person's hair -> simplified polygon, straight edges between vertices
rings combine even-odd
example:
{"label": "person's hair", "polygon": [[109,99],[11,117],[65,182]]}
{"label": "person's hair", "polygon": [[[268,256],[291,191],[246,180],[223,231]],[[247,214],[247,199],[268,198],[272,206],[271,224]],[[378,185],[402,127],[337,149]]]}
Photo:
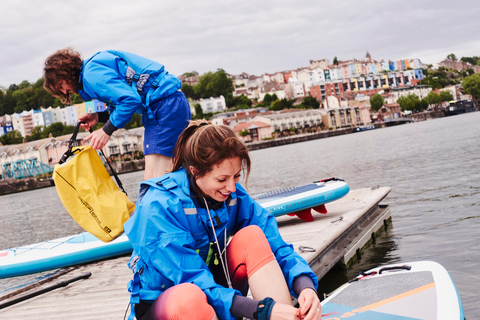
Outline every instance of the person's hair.
{"label": "person's hair", "polygon": [[236,157],[240,158],[245,176],[245,186],[250,172],[251,161],[248,153],[248,149],[244,142],[228,127],[224,125],[214,125],[204,120],[198,120],[196,121],[191,121],[188,127],[182,133],[179,137],[175,146],[173,154],[173,167],[172,171],[176,171],[182,167],[186,170],[189,177],[193,175],[189,168],[193,166],[197,171],[194,178],[201,178],[214,169],[214,165],[218,165],[225,160]]}
{"label": "person's hair", "polygon": [[59,86],[63,80],[72,87],[76,93],[78,91],[78,84],[80,71],[83,61],[79,52],[76,51],[71,48],[66,48],[57,51],[46,59],[44,69],[44,87],[48,93],[55,97],[59,97],[63,104],[69,104],[71,101],[69,94],[65,94],[60,91]]}

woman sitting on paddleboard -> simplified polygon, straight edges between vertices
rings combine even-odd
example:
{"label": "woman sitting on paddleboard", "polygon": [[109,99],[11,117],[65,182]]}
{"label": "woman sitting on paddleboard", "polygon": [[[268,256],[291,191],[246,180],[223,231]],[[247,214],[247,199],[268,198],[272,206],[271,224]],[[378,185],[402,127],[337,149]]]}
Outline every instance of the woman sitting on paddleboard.
{"label": "woman sitting on paddleboard", "polygon": [[[125,231],[134,249],[129,265],[135,274],[129,285],[131,296],[132,310],[131,319],[135,314],[138,319],[233,319],[240,317],[271,320],[278,319],[321,319],[321,306],[315,290],[318,284],[316,277],[304,259],[295,252],[292,246],[284,242],[280,236],[275,218],[258,204],[239,183],[241,173],[246,173],[245,184],[250,170],[250,160],[247,147],[230,128],[197,121],[190,124],[180,136],[174,150],[173,171],[161,177],[142,182],[144,192],[140,194],[135,213],[125,225]],[[292,306],[291,293],[298,298],[299,308]],[[245,297],[249,287],[253,298]]]}

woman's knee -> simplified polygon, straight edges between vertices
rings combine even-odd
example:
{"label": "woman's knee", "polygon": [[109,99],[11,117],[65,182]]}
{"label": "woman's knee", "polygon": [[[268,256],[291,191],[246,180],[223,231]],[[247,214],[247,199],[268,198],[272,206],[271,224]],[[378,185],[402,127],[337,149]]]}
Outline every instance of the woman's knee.
{"label": "woman's knee", "polygon": [[212,319],[215,313],[213,307],[208,304],[206,294],[197,286],[190,283],[184,283],[175,286],[162,293],[153,306],[155,314],[155,319],[160,319],[164,320],[177,319],[208,320]]}
{"label": "woman's knee", "polygon": [[[236,233],[234,237],[235,237],[236,241],[248,246],[252,244],[253,244],[254,246],[257,241],[268,242],[263,231],[261,230],[259,226],[255,225],[250,225],[243,228]],[[255,240],[255,242],[252,241],[253,240]]]}
{"label": "woman's knee", "polygon": [[[231,259],[229,259],[229,267],[233,270],[239,271],[237,276],[250,276],[252,275],[267,263],[275,259],[268,241],[262,230],[257,225],[250,225],[238,231],[234,236],[228,248],[229,252],[228,253]],[[244,265],[243,271],[236,268],[241,265]]]}

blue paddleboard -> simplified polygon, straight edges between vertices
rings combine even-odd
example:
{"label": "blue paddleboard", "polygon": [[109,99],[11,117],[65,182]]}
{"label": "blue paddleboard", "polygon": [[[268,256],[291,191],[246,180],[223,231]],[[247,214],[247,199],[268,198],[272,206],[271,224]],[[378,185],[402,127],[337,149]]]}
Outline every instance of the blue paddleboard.
{"label": "blue paddleboard", "polygon": [[[89,233],[85,232],[80,234],[11,249],[0,250],[0,278],[13,277],[50,270],[109,258],[129,253],[132,249],[127,237],[123,235],[112,241],[107,243],[101,241]],[[313,217],[311,213],[312,209],[321,213],[327,213],[324,204],[340,198],[349,193],[349,185],[342,180],[333,178],[306,185],[262,193],[255,197],[260,204],[275,216],[279,216],[287,214],[296,215],[305,221],[312,221]]]}
{"label": "blue paddleboard", "polygon": [[346,318],[353,320],[411,320],[415,319],[432,320],[465,320],[463,308],[456,288],[447,270],[438,263],[430,261],[418,261],[420,262],[401,263],[375,268],[361,274],[353,280],[337,289],[322,302],[322,320],[338,320]]}

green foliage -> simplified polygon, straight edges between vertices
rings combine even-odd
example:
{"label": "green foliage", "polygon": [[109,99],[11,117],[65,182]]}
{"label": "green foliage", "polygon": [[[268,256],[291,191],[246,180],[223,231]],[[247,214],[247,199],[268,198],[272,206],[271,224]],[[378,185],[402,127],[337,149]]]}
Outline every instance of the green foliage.
{"label": "green foliage", "polygon": [[418,96],[414,94],[411,94],[407,96],[403,96],[398,99],[397,102],[401,107],[402,111],[408,110],[413,111],[415,110],[420,111],[425,109],[429,106],[426,100],[420,100]]}
{"label": "green foliage", "polygon": [[370,98],[371,110],[373,111],[377,111],[384,105],[384,101],[383,97],[379,94],[377,93]]}
{"label": "green foliage", "polygon": [[181,89],[183,93],[184,93],[187,98],[191,98],[197,100],[198,98],[196,94],[195,95],[195,91],[194,87],[186,83],[183,83]]}
{"label": "green foliage", "polygon": [[241,131],[238,133],[238,134],[243,137],[248,136],[246,135],[250,135],[250,131],[245,129]]}
{"label": "green foliage", "polygon": [[135,128],[143,126],[142,123],[141,118],[142,120],[142,115],[137,113],[135,113],[132,118],[132,120],[127,123],[124,128],[128,130],[129,129]]}
{"label": "green foliage", "polygon": [[462,86],[465,91],[467,94],[471,94],[473,98],[477,101],[480,99],[480,73],[478,73],[467,77],[463,79]]}
{"label": "green foliage", "polygon": [[441,91],[440,94],[440,98],[441,102],[451,101],[455,99],[454,98],[451,93],[450,91]]}
{"label": "green foliage", "polygon": [[222,95],[225,99],[228,107],[232,107],[233,95],[233,81],[229,78],[227,73],[223,69],[219,69],[214,73],[210,72],[206,73],[199,77],[199,83],[194,86],[194,92],[199,98],[203,98],[218,97]]}
{"label": "green foliage", "polygon": [[440,95],[435,92],[431,91],[424,99],[425,101],[428,105],[432,105],[436,106],[442,102]]}
{"label": "green foliage", "polygon": [[335,56],[333,60],[333,63],[334,65],[338,65],[339,63],[337,57]]}
{"label": "green foliage", "polygon": [[19,144],[23,142],[23,138],[21,134],[18,130],[13,130],[1,136],[0,137],[0,143],[4,145]]}
{"label": "green foliage", "polygon": [[455,54],[451,53],[452,54],[447,55],[447,59],[454,61],[458,60],[457,59]]}
{"label": "green foliage", "polygon": [[264,97],[263,100],[263,105],[264,103],[267,107],[268,106],[274,101],[272,95],[271,96],[268,92]]}
{"label": "green foliage", "polygon": [[277,99],[277,100],[270,104],[269,109],[269,110],[276,111],[282,110],[284,109],[284,105],[282,104],[281,100]]}
{"label": "green foliage", "polygon": [[197,71],[193,71],[191,72],[184,72],[186,73],[182,74],[182,77],[191,77],[198,76],[198,72]]}
{"label": "green foliage", "polygon": [[310,96],[306,96],[302,101],[302,105],[303,105],[305,109],[318,109],[320,105],[320,102],[315,98]]}
{"label": "green foliage", "polygon": [[247,109],[252,107],[252,100],[251,100],[246,96],[243,94],[239,96],[233,98],[232,103],[233,106],[239,109]]}
{"label": "green foliage", "polygon": [[198,103],[194,105],[195,109],[195,114],[194,119],[202,119],[204,118],[203,109],[202,109],[200,104]]}
{"label": "green foliage", "polygon": [[[44,81],[42,77],[34,83],[30,83],[26,80],[21,82],[19,85],[13,84],[10,85],[6,91],[0,91],[0,116],[7,114],[20,113],[24,111],[28,111],[33,109],[37,110],[43,107],[57,106],[64,107],[60,100],[52,97],[43,87]],[[73,94],[73,103],[80,103],[83,101],[78,94]]]}

